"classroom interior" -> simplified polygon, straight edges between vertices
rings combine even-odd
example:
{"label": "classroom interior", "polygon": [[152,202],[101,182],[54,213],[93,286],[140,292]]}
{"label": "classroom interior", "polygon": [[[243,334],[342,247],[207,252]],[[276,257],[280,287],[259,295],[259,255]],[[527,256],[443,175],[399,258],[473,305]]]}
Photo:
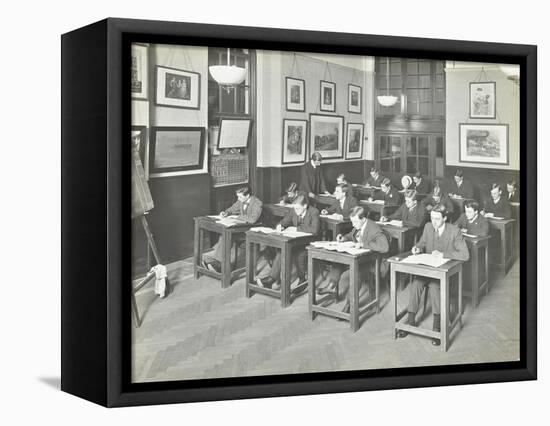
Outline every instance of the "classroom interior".
{"label": "classroom interior", "polygon": [[[516,361],[519,355],[519,202],[514,202],[509,226],[492,226],[488,259],[480,255],[480,281],[489,280],[475,307],[471,297],[463,296],[461,324],[450,331],[448,348],[433,347],[429,338],[412,334],[404,339],[395,339],[394,302],[401,309],[406,307],[410,278],[400,277],[396,290],[397,302],[390,297],[390,276],[380,279],[378,308],[362,311],[355,331],[347,321],[321,314],[312,319],[309,288],[290,296],[287,307],[271,294],[255,293],[249,298],[246,269],[224,284],[213,274],[197,273],[197,219],[223,211],[237,201],[236,190],[247,185],[263,203],[262,226],[274,226],[280,219],[273,208],[293,181],[300,186],[301,172],[317,145],[311,133],[313,120],[338,120],[339,146],[327,148],[320,167],[329,192],[334,192],[338,175],[343,174],[358,199],[368,200],[361,188],[374,167],[400,191],[403,177],[420,172],[433,188],[436,181],[445,193],[450,192],[457,169],[473,184],[474,198],[482,207],[491,197],[492,184],[500,184],[505,198],[507,183],[514,181],[520,189],[519,69],[501,64],[418,59],[155,44],[138,44],[135,57],[140,83],[132,87],[131,114],[132,135],[139,135],[138,159],[154,206],[146,214],[132,219],[132,265],[134,322],[132,326],[132,382],[145,382],[473,363]],[[162,133],[184,128],[196,133],[201,141],[189,151],[198,161],[178,161],[178,150],[161,152]],[[465,147],[465,131],[484,132],[475,126],[504,129],[495,155],[472,151]],[[151,232],[156,252],[167,272],[168,281],[166,297],[156,295],[154,279],[139,285],[157,263],[146,232]],[[235,148],[220,146],[222,126],[246,121],[246,145]],[[230,63],[244,69],[244,80],[237,84],[219,84],[209,67],[224,64]],[[472,92],[488,82],[493,109],[472,114]],[[288,124],[305,124],[300,149],[289,152]],[[350,149],[350,124],[360,129],[359,149]],[[187,84],[185,95],[170,95],[170,80]],[[200,246],[206,251],[218,241],[206,232]],[[431,328],[431,307],[418,320],[427,330]],[[321,302],[340,311],[343,301],[321,297]],[[270,267],[266,259],[260,258],[251,278]],[[295,106],[288,87],[296,82],[299,93]],[[394,105],[382,106],[379,96],[395,96]],[[450,314],[456,316],[459,305],[450,300]],[[471,285],[469,275],[463,273],[464,292]],[[399,245],[394,242],[390,245],[391,254],[399,254]],[[406,241],[405,250],[410,250],[414,242]],[[324,233],[318,237],[332,239],[334,235]],[[367,303],[363,292],[358,305]],[[322,98],[328,86],[330,99]]]}

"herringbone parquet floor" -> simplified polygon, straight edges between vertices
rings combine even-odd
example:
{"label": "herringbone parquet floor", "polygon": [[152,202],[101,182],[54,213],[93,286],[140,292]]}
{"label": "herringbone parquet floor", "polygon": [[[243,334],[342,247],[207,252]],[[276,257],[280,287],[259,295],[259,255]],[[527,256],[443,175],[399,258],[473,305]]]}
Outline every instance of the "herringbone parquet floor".
{"label": "herringbone parquet floor", "polygon": [[[287,309],[282,309],[278,300],[262,295],[256,295],[249,299],[245,298],[244,278],[237,280],[230,288],[222,290],[219,282],[209,277],[193,278],[191,260],[169,265],[169,276],[174,290],[163,300],[155,296],[150,286],[140,291],[137,298],[143,320],[141,327],[133,330],[132,364],[133,382],[142,382],[329,371],[388,368],[448,364],[510,361],[519,359],[519,261],[514,265],[505,277],[492,273],[492,286],[488,296],[482,297],[479,307],[473,310],[467,298],[462,330],[452,334],[448,353],[432,346],[428,339],[411,335],[404,339],[394,340],[388,293],[384,288],[381,295],[382,307],[381,313],[368,312],[362,320],[361,328],[355,333],[350,332],[349,323],[322,316],[311,321],[307,313],[307,293],[299,297]],[[400,304],[405,306],[407,291],[406,287],[399,295]],[[430,328],[432,316],[429,312],[422,323]]]}

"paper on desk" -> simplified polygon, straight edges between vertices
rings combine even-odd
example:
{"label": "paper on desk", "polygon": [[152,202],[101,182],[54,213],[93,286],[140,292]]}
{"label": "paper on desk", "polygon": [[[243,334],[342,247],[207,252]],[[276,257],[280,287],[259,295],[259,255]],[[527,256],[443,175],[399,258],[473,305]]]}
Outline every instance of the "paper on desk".
{"label": "paper on desk", "polygon": [[216,221],[216,223],[220,224],[226,227],[229,227],[234,226],[240,224],[244,224],[245,222],[236,218],[236,216],[234,217],[226,217]]}
{"label": "paper on desk", "polygon": [[323,218],[335,220],[342,220],[343,218],[343,216],[339,214],[335,213],[331,214],[323,215],[319,215]]}
{"label": "paper on desk", "polygon": [[267,234],[277,233],[277,231],[275,229],[267,227],[253,227],[255,228],[250,228],[250,231],[259,232]]}
{"label": "paper on desk", "polygon": [[238,215],[231,215],[223,217],[220,215],[208,215],[207,217],[218,220],[225,219],[237,219],[238,217]]}
{"label": "paper on desk", "polygon": [[429,254],[424,253],[424,254],[411,255],[401,260],[401,263],[416,264],[420,264],[425,265],[436,268],[446,263],[449,259],[439,257]]}
{"label": "paper on desk", "polygon": [[292,229],[288,228],[284,230],[283,229],[282,235],[287,237],[294,238],[312,235],[313,234],[305,232],[294,230],[290,230]]}
{"label": "paper on desk", "polygon": [[391,221],[383,222],[379,221],[375,222],[378,224],[385,225],[391,225],[397,227],[403,227],[403,221],[397,220],[392,220]]}
{"label": "paper on desk", "polygon": [[329,241],[317,241],[312,243],[311,243],[314,247],[321,248],[333,251],[344,252],[354,255],[365,253],[370,251],[369,249],[357,248],[355,243],[352,241],[341,242]]}

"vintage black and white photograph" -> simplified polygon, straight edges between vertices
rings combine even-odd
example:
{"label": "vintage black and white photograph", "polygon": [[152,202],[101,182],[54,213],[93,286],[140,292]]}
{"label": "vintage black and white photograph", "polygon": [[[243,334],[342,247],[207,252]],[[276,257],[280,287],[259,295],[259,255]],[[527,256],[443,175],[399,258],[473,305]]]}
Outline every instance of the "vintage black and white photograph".
{"label": "vintage black and white photograph", "polygon": [[193,109],[199,109],[200,105],[200,74],[195,72],[161,66],[156,66],[156,104],[166,106]]}
{"label": "vintage black and white photograph", "polygon": [[344,128],[344,118],[340,116],[317,114],[310,114],[310,153],[318,152],[325,158],[340,158],[343,156]]}
{"label": "vintage black and white photograph", "polygon": [[496,82],[470,82],[470,118],[474,119],[496,119]]}
{"label": "vintage black and white photograph", "polygon": [[336,85],[334,82],[322,81],[320,83],[320,111],[335,112],[336,110]]}
{"label": "vintage black and white photograph", "polygon": [[292,111],[305,112],[305,81],[301,79],[286,77],[286,111]]}
{"label": "vintage black and white photograph", "polygon": [[460,160],[465,161],[481,163],[498,164],[508,164],[508,124],[470,124],[462,123],[459,130],[460,140]]}
{"label": "vintage black and white photograph", "polygon": [[282,159],[282,164],[299,163],[305,162],[307,151],[307,120],[299,120],[283,119],[283,136]]}
{"label": "vintage black and white photograph", "polygon": [[[139,179],[140,187],[152,200],[132,220],[132,268],[131,381],[136,384],[206,379],[394,369],[414,367],[513,362],[520,359],[520,126],[519,68],[489,62],[467,62],[409,57],[381,57],[202,46],[158,45],[150,42],[148,72],[157,72],[157,102],[144,114],[139,106],[144,101],[132,100],[132,125],[151,128],[150,142],[133,133],[134,142],[149,153],[150,180]],[[225,80],[222,72],[210,73],[210,66],[240,67],[239,79]],[[340,103],[350,117],[321,112],[336,111],[336,85],[343,88]],[[481,70],[491,76],[493,91],[478,83]],[[300,61],[301,79],[289,78],[296,57]],[[497,110],[499,119],[487,124],[470,119],[490,117]],[[320,84],[320,97],[312,89],[307,103],[305,89]],[[194,104],[195,112],[166,108]],[[482,88],[474,103],[470,89]],[[330,63],[330,82],[324,81]],[[162,175],[173,170],[181,174]]]}
{"label": "vintage black and white photograph", "polygon": [[348,121],[347,125],[346,150],[346,159],[358,159],[362,158],[363,146],[364,123],[349,123]]}
{"label": "vintage black and white photograph", "polygon": [[362,89],[360,86],[349,84],[348,87],[348,112],[353,113],[361,114],[362,110]]}
{"label": "vintage black and white photograph", "polygon": [[148,69],[147,46],[138,44],[132,44],[131,69],[131,90],[133,99],[141,99],[146,100],[148,97]]}

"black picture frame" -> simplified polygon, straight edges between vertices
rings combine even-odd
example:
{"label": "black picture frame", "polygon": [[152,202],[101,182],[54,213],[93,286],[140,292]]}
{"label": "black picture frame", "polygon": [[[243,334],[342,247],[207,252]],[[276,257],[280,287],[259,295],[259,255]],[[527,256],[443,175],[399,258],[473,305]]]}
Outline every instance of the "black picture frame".
{"label": "black picture frame", "polygon": [[[201,99],[201,77],[200,73],[192,71],[157,65],[155,68],[155,105],[172,108],[177,108],[197,110],[200,109]],[[178,87],[172,87],[173,94],[166,93],[167,89],[168,81],[170,77],[174,80]],[[183,93],[177,88],[183,83],[186,83],[185,93]]]}
{"label": "black picture frame", "polygon": [[320,111],[329,112],[336,112],[336,83],[322,80],[320,82],[320,100],[319,105]]}
{"label": "black picture frame", "polygon": [[[352,84],[348,84],[348,112],[351,113],[362,114],[362,87],[357,85]],[[353,102],[353,95],[357,93],[357,103]]]}
{"label": "black picture frame", "polygon": [[[307,158],[308,147],[309,143],[308,138],[308,121],[299,119],[283,119],[283,126],[282,135],[283,141],[282,145],[281,162],[283,164],[289,164],[304,163]],[[288,135],[287,131],[290,125],[294,125],[296,126],[301,125],[301,129],[303,129],[301,136],[302,150],[304,151],[300,154],[293,155],[297,158],[288,158],[293,154],[289,154],[286,149],[288,145]]]}
{"label": "black picture frame", "polygon": [[[537,46],[526,45],[288,30],[109,18],[62,36],[62,272],[61,387],[64,391],[108,407],[373,390],[527,380],[537,379],[537,71]],[[520,360],[512,362],[437,366],[395,369],[354,371],[148,383],[130,383],[129,376],[131,315],[130,286],[120,284],[130,282],[130,242],[131,231],[130,216],[130,145],[126,143],[130,125],[130,94],[127,83],[130,67],[130,46],[132,42],[170,43],[205,45],[226,45],[280,50],[425,58],[442,58],[464,61],[487,61],[520,65],[520,139],[521,217]],[[81,72],[73,72],[75,65]]]}
{"label": "black picture frame", "polygon": [[[362,159],[363,155],[364,137],[364,123],[358,123],[346,122],[346,132],[345,155],[345,159]],[[354,128],[359,131],[359,148],[356,154],[352,154],[350,148],[351,141],[350,140],[350,130]]]}
{"label": "black picture frame", "polygon": [[[469,82],[469,119],[496,119],[497,99],[497,87],[496,82],[492,81]],[[488,98],[486,103],[482,101],[482,99],[476,97],[475,92],[482,90],[481,96]],[[475,110],[479,107],[479,111]]]}
{"label": "black picture frame", "polygon": [[[459,123],[459,163],[473,163],[491,165],[509,165],[509,125],[496,123]],[[477,132],[487,133],[496,135],[499,143],[498,150],[493,154],[498,154],[495,161],[490,161],[490,158],[494,158],[486,147],[477,147],[476,151],[479,153],[476,157],[475,153],[468,153],[468,140],[467,133],[469,130]],[[482,136],[478,142],[482,144],[488,136]]]}
{"label": "black picture frame", "polygon": [[[305,80],[292,77],[285,77],[286,111],[293,112],[305,112],[306,108],[306,84]],[[295,94],[295,88],[298,87],[298,94],[299,98],[297,103],[293,98]],[[295,84],[293,87],[293,83]]]}
{"label": "black picture frame", "polygon": [[[309,120],[310,152],[312,153],[317,151],[322,155],[324,159],[336,159],[344,157],[344,146],[346,141],[344,117],[339,115],[319,114],[312,114],[309,115]],[[316,127],[321,124],[326,124],[324,131],[326,132],[326,127],[332,123],[337,124],[338,128],[337,141],[337,145],[336,149],[326,149],[322,146],[318,146],[316,138],[320,135]],[[328,135],[324,134],[321,137],[321,141]],[[323,143],[331,143],[330,139]]]}

